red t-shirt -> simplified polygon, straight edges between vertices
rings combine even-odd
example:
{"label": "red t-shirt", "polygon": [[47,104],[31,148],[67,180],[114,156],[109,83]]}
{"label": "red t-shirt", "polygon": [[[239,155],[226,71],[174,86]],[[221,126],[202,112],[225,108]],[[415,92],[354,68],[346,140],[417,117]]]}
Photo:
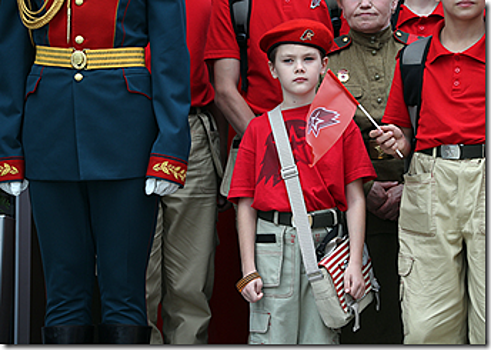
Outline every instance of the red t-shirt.
{"label": "red t-shirt", "polygon": [[[191,106],[198,107],[203,107],[210,103],[214,98],[214,90],[210,80],[207,66],[204,58],[207,36],[212,8],[212,0],[186,0],[187,46],[190,53],[190,64],[191,80],[190,84],[191,92]],[[146,64],[149,70],[151,70],[150,63],[150,59],[151,55],[149,45],[146,48]]]}
{"label": "red t-shirt", "polygon": [[[295,109],[287,110],[282,112],[289,135],[305,199],[307,210],[312,211],[336,207],[343,211],[347,209],[345,194],[345,186],[356,179],[362,178],[366,181],[374,179],[376,175],[363,142],[359,129],[352,120],[345,132],[333,146],[313,167],[309,166],[311,149],[305,139],[306,116],[310,106],[304,106]],[[237,204],[239,197],[254,197],[252,208],[263,211],[276,210],[282,212],[291,212],[286,186],[280,175],[280,165],[267,114],[263,114],[250,122],[245,132],[240,145],[234,170],[228,199]]]}
{"label": "red t-shirt", "polygon": [[[252,2],[250,21],[250,36],[248,48],[248,91],[242,95],[255,114],[265,113],[272,109],[282,101],[282,94],[279,82],[272,77],[267,64],[268,60],[266,54],[259,49],[259,40],[266,31],[288,20],[298,18],[306,18],[323,22],[332,32],[332,26],[328,10],[325,1],[320,1],[319,6],[313,9],[310,8],[312,0],[260,0]],[[229,0],[214,0],[212,14],[205,55],[205,60],[213,60],[227,58],[240,59],[240,51],[237,43],[230,16]]]}
{"label": "red t-shirt", "polygon": [[[485,35],[473,46],[461,53],[453,53],[444,48],[439,39],[444,22],[441,22],[435,29],[429,49],[423,77],[422,101],[417,136],[416,151],[434,147],[444,144],[485,144],[485,97],[486,80],[485,49]],[[399,62],[397,62],[392,85],[383,119],[383,123],[390,123],[403,127],[411,128],[410,118],[404,101],[402,80],[399,66]]]}
{"label": "red t-shirt", "polygon": [[404,32],[409,34],[413,34],[426,37],[432,34],[436,24],[441,21],[444,17],[444,13],[442,5],[440,1],[433,11],[427,16],[420,16],[412,11],[404,4],[400,5],[400,10],[397,21],[396,28]]}

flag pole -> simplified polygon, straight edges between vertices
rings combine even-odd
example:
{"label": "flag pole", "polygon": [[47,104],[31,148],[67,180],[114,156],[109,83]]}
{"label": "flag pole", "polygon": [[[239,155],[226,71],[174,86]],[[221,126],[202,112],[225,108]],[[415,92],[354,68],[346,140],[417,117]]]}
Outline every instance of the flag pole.
{"label": "flag pole", "polygon": [[[361,104],[358,104],[358,106],[361,110],[367,117],[377,129],[381,132],[383,132],[383,131],[373,118],[371,116]],[[403,154],[397,149],[396,148],[396,152],[402,160],[404,158]]]}

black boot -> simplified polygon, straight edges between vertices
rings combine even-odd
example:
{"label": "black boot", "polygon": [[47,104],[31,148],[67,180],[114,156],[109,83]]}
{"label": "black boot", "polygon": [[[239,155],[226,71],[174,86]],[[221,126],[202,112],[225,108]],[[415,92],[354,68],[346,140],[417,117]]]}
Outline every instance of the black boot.
{"label": "black boot", "polygon": [[151,331],[152,327],[148,326],[126,325],[116,325],[100,324],[98,328],[99,328],[99,344],[149,344],[150,342]]}
{"label": "black boot", "polygon": [[51,326],[42,328],[42,340],[43,344],[89,344],[94,343],[94,326],[84,325],[86,326],[72,325],[61,325],[59,326]]}

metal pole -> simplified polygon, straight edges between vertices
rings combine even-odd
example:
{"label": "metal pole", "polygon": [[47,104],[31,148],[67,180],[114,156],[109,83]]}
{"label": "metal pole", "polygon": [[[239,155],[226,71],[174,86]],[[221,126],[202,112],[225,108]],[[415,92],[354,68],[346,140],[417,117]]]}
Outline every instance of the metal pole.
{"label": "metal pole", "polygon": [[15,285],[14,318],[14,344],[30,344],[30,304],[31,282],[31,237],[32,233],[31,228],[31,209],[29,195],[29,191],[25,190],[16,200],[16,211],[15,215],[16,221],[15,229],[16,233]]}

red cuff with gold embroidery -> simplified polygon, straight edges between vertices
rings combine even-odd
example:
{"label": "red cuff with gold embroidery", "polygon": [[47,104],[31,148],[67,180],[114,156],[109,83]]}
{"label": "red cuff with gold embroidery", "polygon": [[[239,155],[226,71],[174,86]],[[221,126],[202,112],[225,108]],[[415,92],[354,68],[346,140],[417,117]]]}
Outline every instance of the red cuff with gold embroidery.
{"label": "red cuff with gold embroidery", "polygon": [[161,156],[153,154],[151,155],[149,165],[147,171],[147,177],[154,177],[170,181],[176,183],[181,186],[184,186],[185,181],[187,172],[187,164],[181,160],[174,158],[166,156]]}
{"label": "red cuff with gold embroidery", "polygon": [[24,179],[24,174],[25,166],[23,158],[17,157],[13,158],[4,158],[0,160],[0,182],[15,181],[20,181]]}

